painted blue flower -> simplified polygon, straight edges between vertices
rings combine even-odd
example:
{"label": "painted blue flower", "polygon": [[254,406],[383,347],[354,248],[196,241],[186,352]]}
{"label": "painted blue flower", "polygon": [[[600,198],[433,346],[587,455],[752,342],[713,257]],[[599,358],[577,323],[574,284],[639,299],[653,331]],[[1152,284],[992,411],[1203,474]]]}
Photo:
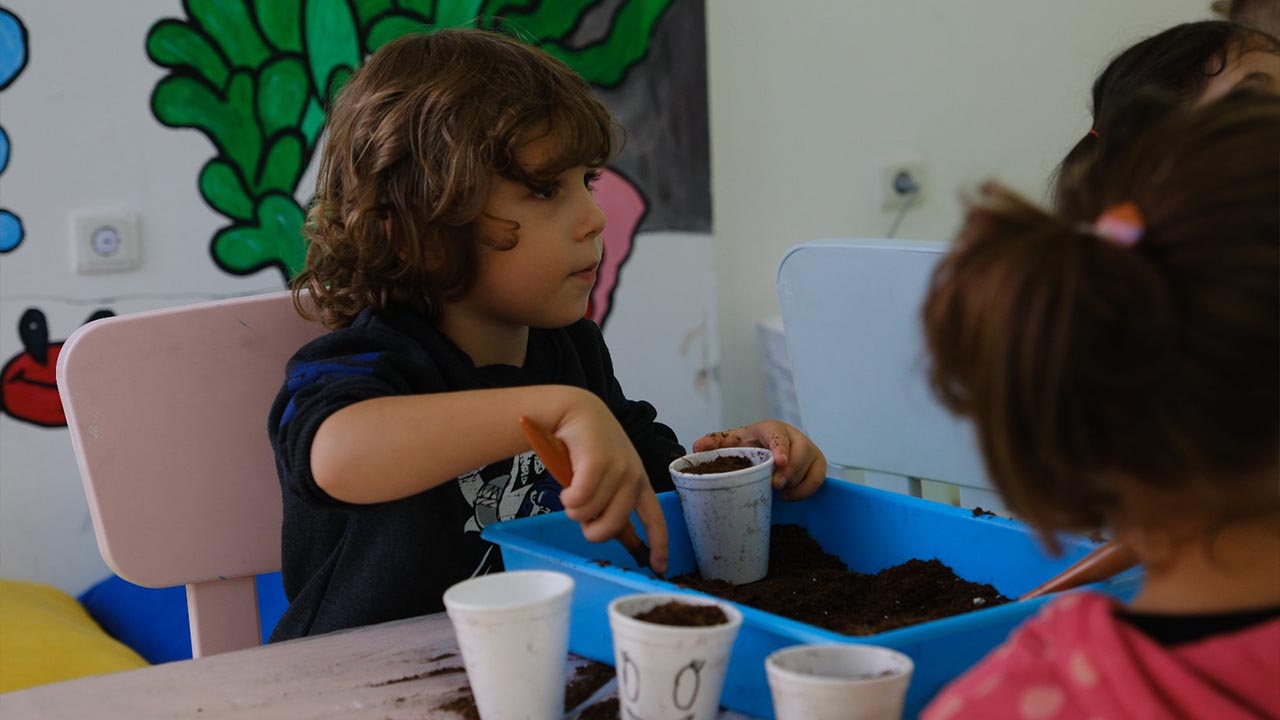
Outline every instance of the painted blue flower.
{"label": "painted blue flower", "polygon": [[[6,88],[26,66],[28,58],[27,33],[23,23],[11,12],[0,6],[0,90]],[[6,253],[17,247],[23,241],[24,231],[21,219],[13,213],[4,209],[0,209],[0,253]],[[10,145],[8,135],[0,127],[0,174],[7,168],[10,153]]]}
{"label": "painted blue flower", "polygon": [[0,6],[0,89],[7,87],[26,65],[28,56],[26,29],[18,18],[11,12]]}
{"label": "painted blue flower", "polygon": [[21,219],[7,210],[0,209],[0,253],[9,252],[18,246],[23,239],[24,231]]}

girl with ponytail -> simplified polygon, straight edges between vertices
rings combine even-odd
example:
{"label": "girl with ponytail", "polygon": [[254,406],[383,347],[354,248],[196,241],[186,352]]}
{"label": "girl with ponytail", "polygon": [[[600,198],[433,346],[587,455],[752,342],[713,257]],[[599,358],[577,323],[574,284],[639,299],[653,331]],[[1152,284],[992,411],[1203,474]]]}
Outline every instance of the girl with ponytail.
{"label": "girl with ponytail", "polygon": [[1203,107],[1146,97],[1115,116],[1099,161],[1106,173],[1081,173],[1069,189],[1088,221],[1044,211],[993,182],[982,187],[949,254],[935,271],[924,310],[931,383],[950,410],[973,420],[988,473],[1012,510],[1034,525],[1051,545],[1055,531],[1104,528],[1138,552],[1146,572],[1144,587],[1127,607],[1089,590],[1065,594],[1012,634],[1005,644],[942,692],[922,716],[927,720],[954,718],[1280,718],[1280,245],[1280,98],[1237,94]]}

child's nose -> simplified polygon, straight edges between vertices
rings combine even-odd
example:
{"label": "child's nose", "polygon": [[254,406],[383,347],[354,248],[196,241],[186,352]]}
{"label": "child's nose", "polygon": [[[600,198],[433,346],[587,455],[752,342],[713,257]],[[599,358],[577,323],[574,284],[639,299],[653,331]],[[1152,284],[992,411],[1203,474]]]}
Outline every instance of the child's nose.
{"label": "child's nose", "polygon": [[593,195],[588,194],[586,211],[584,215],[584,236],[589,238],[597,236],[602,232],[606,225],[607,219]]}

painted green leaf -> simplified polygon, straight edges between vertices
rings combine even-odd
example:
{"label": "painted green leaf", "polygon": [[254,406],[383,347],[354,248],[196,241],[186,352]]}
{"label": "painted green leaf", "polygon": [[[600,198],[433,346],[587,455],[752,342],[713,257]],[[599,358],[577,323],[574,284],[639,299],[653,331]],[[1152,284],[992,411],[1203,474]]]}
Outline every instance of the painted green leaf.
{"label": "painted green leaf", "polygon": [[234,274],[248,275],[272,264],[280,267],[287,277],[291,278],[301,270],[305,261],[306,245],[301,233],[305,212],[291,197],[272,193],[264,198],[258,206],[254,224],[241,224],[225,228],[217,233],[213,240],[213,256],[223,269]]}
{"label": "painted green leaf", "polygon": [[602,42],[580,49],[570,49],[555,43],[548,43],[542,46],[547,52],[559,58],[576,71],[588,82],[603,87],[614,87],[621,83],[629,69],[647,53],[655,25],[672,0],[629,0],[618,12],[607,38]]}
{"label": "painted green leaf", "polygon": [[527,8],[534,3],[532,0],[493,0],[490,2],[485,3],[482,17],[481,26],[487,28],[495,27],[496,19],[507,14],[512,11]]}
{"label": "painted green leaf", "polygon": [[438,3],[433,20],[435,26],[441,28],[475,26],[481,14],[481,9],[484,4],[484,0],[454,0],[450,2]]}
{"label": "painted green leaf", "polygon": [[597,0],[560,0],[554,3],[542,2],[527,12],[505,12],[500,24],[504,30],[517,32],[519,37],[539,42],[552,38],[561,39],[577,25],[582,15],[592,6],[597,4]]}
{"label": "painted green leaf", "polygon": [[350,68],[343,66],[335,69],[331,76],[330,86],[326,96],[331,98],[335,97],[352,75],[354,71]]}
{"label": "painted green leaf", "polygon": [[[411,14],[417,15],[425,19],[431,19],[436,12],[445,11],[449,5],[458,4],[455,0],[442,0],[438,2],[435,0],[394,0],[395,5]],[[437,5],[442,6],[437,10]]]}
{"label": "painted green leaf", "polygon": [[270,53],[250,16],[245,3],[225,0],[187,0],[187,7],[192,17],[220,48],[232,68],[255,68],[264,62]]}
{"label": "painted green leaf", "polygon": [[432,27],[421,18],[401,13],[394,13],[382,17],[371,26],[366,37],[366,48],[371,52],[375,51],[390,41],[407,34],[429,31]]}
{"label": "painted green leaf", "polygon": [[368,26],[373,19],[382,14],[391,10],[394,5],[393,0],[355,0],[354,6],[358,25],[363,28]]}
{"label": "painted green leaf", "polygon": [[247,193],[244,185],[234,167],[227,162],[215,158],[206,164],[200,174],[198,182],[201,194],[211,207],[226,216],[238,220],[248,220],[253,217],[254,205]]}
{"label": "painted green leaf", "polygon": [[[306,0],[304,11],[305,42],[312,81],[317,89],[328,91],[335,87],[335,72],[344,67],[349,71],[358,66],[361,58],[360,47],[355,20],[350,7],[345,0]],[[332,95],[327,95],[321,100],[328,101]]]}
{"label": "painted green leaf", "polygon": [[301,132],[306,141],[306,145],[309,152],[313,149],[325,123],[325,113],[318,99],[313,96],[308,103],[301,124]]}
{"label": "painted green leaf", "polygon": [[279,56],[263,68],[257,82],[257,108],[264,135],[271,136],[283,129],[293,129],[298,126],[311,96],[311,88],[304,64],[299,56],[285,55]]}
{"label": "painted green leaf", "polygon": [[253,6],[263,33],[275,48],[294,53],[301,53],[301,37],[302,27],[301,0],[253,0]]}
{"label": "painted green leaf", "polygon": [[255,195],[261,195],[273,191],[289,194],[293,192],[301,175],[305,158],[304,140],[295,132],[287,132],[273,139],[263,160],[260,177],[255,184]]}
{"label": "painted green leaf", "polygon": [[189,76],[168,76],[158,83],[152,97],[153,112],[162,123],[174,127],[193,128],[201,130],[238,169],[243,177],[252,177],[256,170],[262,141],[253,114],[253,80],[246,72],[235,72],[231,76],[225,98],[203,81]]}
{"label": "painted green leaf", "polygon": [[229,71],[226,64],[207,38],[194,28],[178,20],[164,19],[153,25],[146,39],[147,52],[152,61],[167,68],[189,67],[215,87],[220,89],[224,87]]}

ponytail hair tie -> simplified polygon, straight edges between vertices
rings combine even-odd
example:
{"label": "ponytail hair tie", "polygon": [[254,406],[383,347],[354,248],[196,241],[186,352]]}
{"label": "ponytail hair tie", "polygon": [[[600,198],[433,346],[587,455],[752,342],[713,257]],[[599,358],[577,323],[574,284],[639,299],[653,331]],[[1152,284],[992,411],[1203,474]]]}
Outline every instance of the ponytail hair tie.
{"label": "ponytail hair tie", "polygon": [[1092,234],[1104,240],[1123,247],[1132,247],[1140,241],[1146,230],[1144,218],[1136,204],[1132,202],[1123,202],[1109,207],[1100,214],[1091,228]]}
{"label": "ponytail hair tie", "polygon": [[1096,138],[1100,138],[1100,134],[1097,129],[1093,129],[1091,128],[1087,134]]}

